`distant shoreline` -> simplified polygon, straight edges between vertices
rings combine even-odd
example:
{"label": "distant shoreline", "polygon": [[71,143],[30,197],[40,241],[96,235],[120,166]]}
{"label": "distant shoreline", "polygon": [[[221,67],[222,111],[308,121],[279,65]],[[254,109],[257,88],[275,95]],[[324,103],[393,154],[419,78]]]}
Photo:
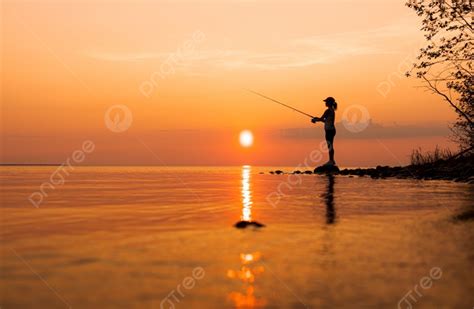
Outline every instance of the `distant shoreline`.
{"label": "distant shoreline", "polygon": [[0,166],[59,166],[62,164],[49,163],[51,164],[40,164],[33,163],[29,164],[0,164]]}
{"label": "distant shoreline", "polygon": [[[362,177],[366,176],[375,179],[395,178],[402,179],[435,180],[451,180],[453,181],[474,184],[474,159],[473,155],[470,155],[446,160],[440,160],[433,163],[417,165],[397,166],[393,167],[389,166],[379,166],[370,168],[346,168],[339,170],[320,171],[318,170],[293,170],[289,173],[279,169],[268,172],[271,174],[294,174],[323,175],[327,174],[347,176],[351,177],[356,176]],[[51,163],[39,164],[29,163],[23,164],[10,163],[6,164],[0,164],[3,167],[54,167],[63,165],[58,163]],[[83,167],[89,166],[100,167],[125,167],[129,166],[146,167],[152,165],[80,165]],[[154,165],[152,166],[173,167],[194,167],[192,166],[178,166]],[[201,167],[234,167],[232,166],[198,166]],[[256,167],[265,168],[265,166],[254,166]],[[265,174],[261,171],[260,174]]]}

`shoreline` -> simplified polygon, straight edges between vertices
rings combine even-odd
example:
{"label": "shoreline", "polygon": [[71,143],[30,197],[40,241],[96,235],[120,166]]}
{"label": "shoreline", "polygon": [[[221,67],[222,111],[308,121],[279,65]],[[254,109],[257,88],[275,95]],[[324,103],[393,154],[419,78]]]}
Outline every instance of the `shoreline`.
{"label": "shoreline", "polygon": [[436,162],[417,165],[399,166],[392,167],[388,166],[379,166],[372,168],[361,168],[345,169],[339,170],[338,166],[328,166],[330,167],[321,166],[314,169],[314,171],[307,170],[303,171],[297,170],[287,173],[281,170],[270,171],[270,174],[297,174],[320,175],[327,174],[349,176],[370,177],[374,179],[396,178],[403,179],[436,180],[448,180],[465,183],[474,184],[474,154],[468,156],[436,161]]}

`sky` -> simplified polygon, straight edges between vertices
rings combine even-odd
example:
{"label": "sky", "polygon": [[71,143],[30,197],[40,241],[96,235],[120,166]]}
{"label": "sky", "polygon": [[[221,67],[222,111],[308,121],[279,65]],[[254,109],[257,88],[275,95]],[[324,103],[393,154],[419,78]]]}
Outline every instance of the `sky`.
{"label": "sky", "polygon": [[[334,96],[339,104],[337,112],[336,161],[342,166],[406,165],[413,149],[431,150],[436,146],[454,148],[448,127],[455,119],[455,114],[440,98],[424,89],[420,81],[403,76],[424,43],[419,18],[399,0],[272,1],[268,0],[121,1],[101,0],[43,1],[2,0],[1,163],[63,163],[88,140],[96,146],[80,164],[133,165],[299,165],[324,142],[322,124],[312,124],[309,118],[252,94],[250,89],[290,104],[312,115],[320,116],[324,111],[323,98]],[[239,132],[246,129],[254,133],[254,145],[245,149],[239,143]]]}

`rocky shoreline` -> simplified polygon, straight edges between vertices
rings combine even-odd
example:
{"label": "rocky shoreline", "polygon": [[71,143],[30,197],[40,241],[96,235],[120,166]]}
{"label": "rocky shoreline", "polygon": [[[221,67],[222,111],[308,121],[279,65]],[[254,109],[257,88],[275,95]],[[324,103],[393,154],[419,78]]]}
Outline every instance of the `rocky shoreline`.
{"label": "rocky shoreline", "polygon": [[339,170],[337,166],[330,167],[324,166],[317,167],[314,171],[307,170],[303,171],[297,170],[287,173],[281,170],[271,171],[270,174],[327,174],[366,177],[370,177],[375,179],[394,178],[407,179],[440,180],[449,180],[474,184],[474,155],[444,160],[440,160],[436,162],[427,164],[390,167],[391,166],[378,166],[374,168],[368,168],[346,169]]}

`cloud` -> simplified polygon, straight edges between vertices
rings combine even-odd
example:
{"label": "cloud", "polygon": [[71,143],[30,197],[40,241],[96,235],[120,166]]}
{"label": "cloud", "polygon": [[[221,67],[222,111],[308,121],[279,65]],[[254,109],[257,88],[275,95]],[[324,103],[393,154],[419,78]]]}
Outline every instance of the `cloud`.
{"label": "cloud", "polygon": [[[337,137],[341,139],[384,139],[407,138],[432,137],[444,137],[449,136],[451,132],[447,126],[443,125],[428,125],[424,126],[414,125],[398,125],[386,126],[371,122],[366,129],[358,133],[354,133],[346,129],[342,123],[336,123],[337,133]],[[273,132],[272,135],[290,139],[304,139],[323,138],[324,134],[323,130],[318,130],[314,128],[287,128]]]}
{"label": "cloud", "polygon": [[134,62],[160,58],[166,57],[166,53],[137,52],[133,53],[123,53],[105,52],[92,50],[88,50],[81,53],[84,55],[91,58],[98,60],[114,62]]}
{"label": "cloud", "polygon": [[[417,30],[413,28],[404,18],[395,23],[363,31],[354,31],[303,37],[288,40],[278,51],[272,52],[257,50],[227,48],[223,49],[203,49],[201,42],[193,44],[192,48],[183,53],[183,47],[178,46],[176,50],[167,52],[148,52],[144,51],[128,53],[95,51],[91,50],[82,53],[87,56],[101,61],[124,62],[159,61],[159,62],[174,61],[176,64],[174,69],[194,74],[212,68],[230,70],[242,69],[275,70],[290,68],[296,68],[336,62],[342,59],[356,56],[401,53],[399,49],[400,38],[409,38],[411,34],[416,35]],[[394,44],[387,44],[391,39]]]}
{"label": "cloud", "polygon": [[338,47],[345,44],[352,46],[364,47],[371,46],[378,46],[378,50],[385,50],[388,48],[383,46],[380,41],[387,39],[398,39],[402,36],[404,38],[418,34],[418,29],[413,27],[406,18],[401,18],[396,22],[376,28],[372,28],[364,31],[351,31],[320,35],[300,38],[292,41],[292,43],[296,45],[300,45],[309,47],[314,46],[329,46],[329,48],[334,46]]}

